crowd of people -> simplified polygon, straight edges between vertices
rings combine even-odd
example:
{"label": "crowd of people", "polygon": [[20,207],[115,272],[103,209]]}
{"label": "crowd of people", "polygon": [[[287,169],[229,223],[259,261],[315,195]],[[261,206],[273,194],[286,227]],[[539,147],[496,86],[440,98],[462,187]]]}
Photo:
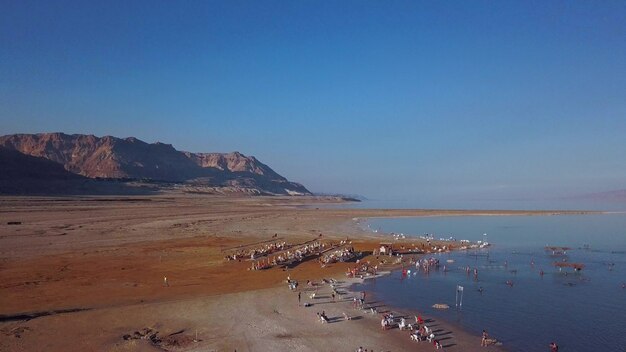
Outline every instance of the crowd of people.
{"label": "crowd of people", "polygon": [[276,264],[282,264],[293,261],[302,261],[306,257],[312,254],[316,254],[321,252],[326,248],[326,244],[319,241],[316,241],[310,244],[307,244],[292,251],[288,251],[279,255],[275,258]]}
{"label": "crowd of people", "polygon": [[[392,312],[384,312],[381,317],[380,323],[383,330],[387,330],[397,328],[400,330],[408,330],[411,341],[430,343],[436,349],[443,349],[443,345],[427,322],[419,315],[414,316],[414,322],[409,320],[404,316],[397,316]],[[307,280],[307,287],[314,287],[315,289],[309,296],[310,299],[317,299],[316,295],[318,286],[328,284],[332,290],[331,296],[334,303],[335,301],[335,295],[339,293],[336,289],[337,285],[337,281],[333,279],[323,279],[321,283],[317,284],[311,281]],[[375,315],[379,312],[373,307],[366,307],[365,302],[365,292],[361,292],[353,297],[352,307],[356,309],[368,311]],[[361,262],[348,271],[348,276],[357,276],[366,274],[375,271],[375,267],[370,266],[370,262]],[[432,268],[438,268],[440,262],[435,258],[429,258],[410,262],[415,264],[416,269],[428,271]],[[497,343],[496,339],[490,338],[486,331],[483,331],[481,342],[481,346],[487,346]],[[318,321],[325,323],[329,323],[329,318],[324,311],[316,313]],[[290,290],[297,290],[298,286],[297,281],[287,277],[287,283]],[[352,319],[345,311],[342,318],[347,321]],[[301,292],[298,292],[298,305],[301,305]],[[317,243],[309,248],[322,248]],[[310,307],[311,303],[305,303],[304,307]],[[361,346],[357,351],[365,351]]]}
{"label": "crowd of people", "polygon": [[264,256],[291,248],[293,245],[289,244],[284,241],[278,241],[273,243],[265,244],[255,248],[251,248],[243,249],[231,254],[225,256],[226,261],[230,261],[249,258],[253,260],[259,257]]}
{"label": "crowd of people", "polygon": [[393,328],[397,326],[400,330],[409,330],[410,332],[409,336],[411,340],[417,342],[426,341],[433,344],[433,346],[437,349],[443,348],[440,342],[436,337],[432,329],[428,327],[423,319],[419,315],[415,316],[415,320],[414,324],[408,323],[404,317],[396,318],[392,312],[382,315],[381,324],[381,328],[385,330]]}
{"label": "crowd of people", "polygon": [[357,260],[355,267],[349,268],[346,272],[346,277],[357,277],[362,278],[365,276],[376,275],[378,269],[378,265],[372,266],[369,261],[361,261]]}
{"label": "crowd of people", "polygon": [[331,252],[324,255],[320,258],[320,264],[329,264],[339,262],[344,262],[349,261],[360,255],[359,253],[354,251],[354,247],[346,247],[348,248],[339,249]]}
{"label": "crowd of people", "polygon": [[431,269],[439,269],[440,264],[439,259],[434,258],[430,257],[432,258],[417,259],[415,262],[415,270],[418,271],[423,270],[425,273],[429,273]]}
{"label": "crowd of people", "polygon": [[[264,252],[256,250],[255,255],[251,255],[252,263],[249,270],[261,270],[273,267],[279,265],[287,265],[302,261],[306,258],[312,255],[319,255],[328,248],[332,248],[332,244],[327,244],[320,241],[316,241],[299,246],[297,245],[283,245],[282,249],[279,249],[281,244],[277,246],[269,246],[268,250]],[[258,259],[260,255],[265,256],[265,259]],[[270,256],[271,253],[275,253],[276,255]],[[284,250],[288,248],[290,250]]]}

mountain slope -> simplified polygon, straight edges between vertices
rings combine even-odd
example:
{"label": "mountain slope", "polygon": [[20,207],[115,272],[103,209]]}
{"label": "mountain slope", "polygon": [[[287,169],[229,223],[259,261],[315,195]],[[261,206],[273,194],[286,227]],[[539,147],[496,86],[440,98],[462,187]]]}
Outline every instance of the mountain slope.
{"label": "mountain slope", "polygon": [[68,193],[84,180],[88,179],[79,175],[66,171],[63,166],[55,162],[42,158],[26,155],[16,151],[0,147],[0,194],[35,194]]}
{"label": "mountain slope", "polygon": [[100,138],[90,135],[68,135],[61,133],[46,133],[33,135],[23,134],[0,137],[0,146],[17,150],[28,155],[45,158],[62,164],[68,171],[92,178],[98,177],[105,178],[143,178],[159,180],[180,181],[199,175],[194,163],[177,151],[170,145],[159,143],[149,144],[132,137],[124,139],[107,136]]}
{"label": "mountain slope", "polygon": [[84,177],[65,170],[63,166],[57,163],[44,158],[36,157],[24,154],[14,150],[0,147],[0,180],[26,179],[35,180],[69,180],[84,179]]}
{"label": "mountain slope", "polygon": [[259,193],[284,194],[310,194],[304,186],[289,181],[255,158],[246,156],[237,152],[225,154],[215,153],[198,153],[180,152],[171,145],[160,143],[149,144],[133,137],[123,139],[109,136],[101,137],[90,135],[69,135],[61,133],[44,133],[40,134],[19,134],[0,137],[0,147],[14,150],[27,155],[46,159],[61,164],[67,171],[91,178],[125,178],[175,182],[188,182],[211,186],[255,189]]}
{"label": "mountain slope", "polygon": [[266,165],[262,163],[252,156],[248,157],[238,152],[229,153],[225,154],[221,153],[196,153],[184,152],[185,155],[199,166],[203,168],[215,168],[223,171],[238,172],[245,172],[264,176],[274,180],[286,181],[286,179],[275,172]]}

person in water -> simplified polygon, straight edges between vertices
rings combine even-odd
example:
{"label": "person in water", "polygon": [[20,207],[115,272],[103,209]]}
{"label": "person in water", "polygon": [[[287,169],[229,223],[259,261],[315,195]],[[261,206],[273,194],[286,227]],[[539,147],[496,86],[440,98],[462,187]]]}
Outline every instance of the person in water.
{"label": "person in water", "polygon": [[559,348],[557,344],[555,342],[551,342],[549,346],[550,348],[550,352],[558,352]]}

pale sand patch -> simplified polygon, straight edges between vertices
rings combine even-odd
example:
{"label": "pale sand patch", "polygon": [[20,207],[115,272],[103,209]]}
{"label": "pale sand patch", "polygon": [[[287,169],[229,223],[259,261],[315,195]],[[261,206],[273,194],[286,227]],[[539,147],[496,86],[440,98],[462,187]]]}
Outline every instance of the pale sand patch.
{"label": "pale sand patch", "polygon": [[[209,351],[355,351],[359,346],[376,351],[430,351],[436,349],[428,342],[410,342],[408,331],[401,331],[396,328],[384,331],[380,327],[380,315],[353,308],[352,301],[353,293],[347,293],[337,297],[337,302],[332,302],[330,285],[323,285],[318,288],[316,298],[310,299],[308,294],[316,289],[302,286],[302,305],[298,306],[297,292],[291,291],[284,285],[281,287],[185,300],[109,308],[37,318],[27,323],[16,322],[5,325],[5,329],[28,325],[30,330],[24,333],[24,338],[3,340],[3,350],[27,351],[44,350],[85,351],[90,350],[121,351],[153,351],[160,350],[148,340],[124,340],[122,336],[147,328],[157,331],[161,337],[180,331],[192,341],[197,334],[199,341],[189,343],[182,347],[170,347],[165,350]],[[495,347],[480,347],[480,338],[440,321],[432,321],[427,323],[436,333],[447,351],[501,351]],[[327,324],[318,321],[316,313],[324,310],[331,322]],[[339,290],[344,291],[354,280],[340,280]],[[389,310],[380,302],[375,302],[378,312]],[[49,338],[52,331],[64,334],[63,338]],[[343,320],[344,311],[353,320]],[[305,302],[313,303],[312,307],[304,307]],[[412,316],[408,316],[406,321],[412,321]]]}

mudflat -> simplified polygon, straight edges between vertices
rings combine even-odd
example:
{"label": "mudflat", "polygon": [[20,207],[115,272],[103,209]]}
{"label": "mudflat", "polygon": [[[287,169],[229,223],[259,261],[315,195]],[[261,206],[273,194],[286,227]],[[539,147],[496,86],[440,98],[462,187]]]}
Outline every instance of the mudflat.
{"label": "mudflat", "polygon": [[[433,344],[411,342],[406,331],[380,329],[380,316],[352,308],[352,294],[347,289],[352,279],[346,279],[345,272],[356,265],[353,261],[322,266],[315,260],[308,260],[289,268],[274,266],[265,270],[250,270],[252,262],[246,258],[226,260],[225,255],[269,243],[284,242],[296,245],[313,241],[352,241],[353,248],[366,254],[361,260],[385,266],[372,252],[384,238],[361,229],[355,219],[375,217],[466,215],[556,215],[580,212],[351,209],[328,206],[340,201],[333,197],[242,197],[195,195],[173,193],[153,196],[101,197],[0,197],[0,351],[166,350],[179,351],[266,351],[273,350],[306,351],[349,351],[361,347],[376,350],[434,349]],[[467,351],[480,350],[480,338],[440,322],[432,322],[447,339],[441,342],[447,350]],[[337,278],[342,295],[332,302],[329,286],[321,278]],[[288,290],[285,281],[288,276],[302,284],[296,291]],[[315,313],[324,310],[331,319],[329,324],[320,324]],[[297,293],[310,303],[310,307],[298,306]],[[406,240],[406,246],[425,245],[418,240]],[[393,309],[380,302],[378,312]],[[315,299],[308,295],[313,289],[319,293]],[[343,313],[355,319],[343,320]],[[309,279],[316,285],[303,285]]]}

